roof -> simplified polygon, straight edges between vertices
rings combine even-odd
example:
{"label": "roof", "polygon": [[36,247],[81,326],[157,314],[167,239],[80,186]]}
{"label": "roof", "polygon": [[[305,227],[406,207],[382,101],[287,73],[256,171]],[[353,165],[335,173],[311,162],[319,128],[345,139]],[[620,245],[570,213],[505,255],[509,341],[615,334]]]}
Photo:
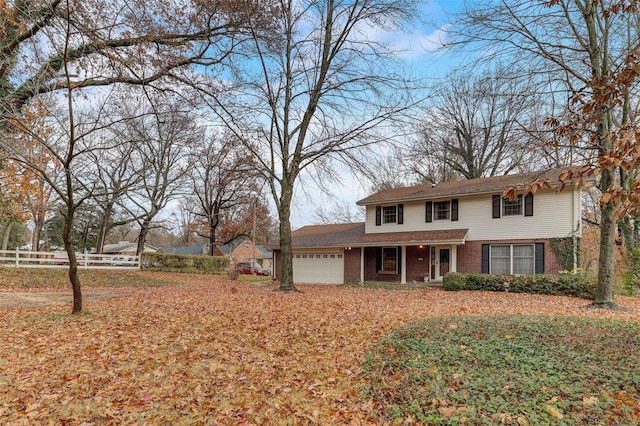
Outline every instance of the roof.
{"label": "roof", "polygon": [[521,184],[538,178],[549,181],[552,186],[557,186],[562,184],[559,179],[561,173],[571,168],[559,168],[555,169],[520,174],[496,176],[491,177],[438,183],[434,185],[430,184],[384,190],[371,195],[357,202],[359,206],[385,202],[407,201],[443,197],[470,195],[503,191],[507,186]]}
{"label": "roof", "polygon": [[190,246],[164,247],[160,249],[163,253],[170,254],[198,255],[204,254],[203,246],[207,241],[202,241]]}
{"label": "roof", "polygon": [[412,245],[444,243],[459,244],[464,243],[469,229],[438,230],[409,232],[373,233],[365,234],[365,226],[364,222],[324,225],[312,225],[303,227],[292,232],[292,248],[331,247],[370,246],[408,244]]}
{"label": "roof", "polygon": [[[103,248],[102,252],[106,254],[118,253],[127,252],[133,252],[137,251],[137,242],[120,241],[119,243],[113,244],[105,244]],[[144,247],[144,251],[158,251],[158,248],[149,245],[145,243]]]}
{"label": "roof", "polygon": [[[217,247],[219,251],[225,255],[229,255],[236,249],[245,242],[252,243],[252,242],[249,238],[243,237],[241,238],[237,238],[227,244],[221,245]],[[262,245],[255,245],[256,249],[261,253],[255,257],[259,259],[266,258],[271,258],[271,254],[268,248],[267,248]]]}

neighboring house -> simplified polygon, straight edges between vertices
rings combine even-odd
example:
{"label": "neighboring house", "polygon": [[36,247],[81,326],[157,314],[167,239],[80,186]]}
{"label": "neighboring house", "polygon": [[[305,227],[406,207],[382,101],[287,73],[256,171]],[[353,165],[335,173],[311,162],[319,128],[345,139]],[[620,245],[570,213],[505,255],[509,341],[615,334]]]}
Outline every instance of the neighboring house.
{"label": "neighboring house", "polygon": [[170,254],[197,255],[203,255],[207,253],[209,245],[205,240],[202,241],[189,246],[183,246],[163,247],[159,250],[163,253]]}
{"label": "neighboring house", "polygon": [[[413,281],[432,280],[440,281],[447,272],[513,274],[556,273],[561,269],[549,240],[556,238],[569,238],[573,241],[581,236],[581,187],[568,185],[559,193],[556,187],[540,189],[535,194],[519,195],[513,201],[503,198],[502,193],[506,186],[524,182],[539,176],[559,185],[558,179],[561,169],[545,172],[502,176],[384,190],[356,202],[367,209],[365,223],[306,226],[292,232],[294,281],[300,283],[339,283],[365,281],[394,281],[404,283]],[[276,275],[280,278],[281,252],[276,250]]]}
{"label": "neighboring house", "polygon": [[227,244],[216,246],[216,253],[217,255],[229,257],[231,263],[244,262],[250,261],[252,259],[261,265],[261,267],[272,270],[272,252],[263,246],[261,245],[254,245],[250,239],[246,238],[238,238]]}
{"label": "neighboring house", "polygon": [[[117,254],[124,255],[135,256],[137,251],[137,242],[121,241],[116,244],[105,244],[103,248],[103,254]],[[157,252],[160,250],[158,248],[145,244],[143,252]]]}

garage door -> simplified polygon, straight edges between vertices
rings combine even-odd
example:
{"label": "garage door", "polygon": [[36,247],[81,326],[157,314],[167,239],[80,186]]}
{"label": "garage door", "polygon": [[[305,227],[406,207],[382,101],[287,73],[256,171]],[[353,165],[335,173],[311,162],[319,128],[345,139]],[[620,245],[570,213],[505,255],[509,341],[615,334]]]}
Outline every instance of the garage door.
{"label": "garage door", "polygon": [[344,280],[344,261],[342,253],[324,253],[320,254],[310,253],[296,253],[293,257],[293,274],[294,282],[305,283],[343,284]]}

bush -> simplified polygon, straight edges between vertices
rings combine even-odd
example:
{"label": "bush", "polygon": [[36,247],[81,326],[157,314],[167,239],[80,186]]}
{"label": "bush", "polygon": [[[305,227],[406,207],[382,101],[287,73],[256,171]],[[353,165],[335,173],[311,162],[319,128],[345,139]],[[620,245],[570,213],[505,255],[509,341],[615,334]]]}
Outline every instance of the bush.
{"label": "bush", "polygon": [[153,269],[165,271],[184,272],[203,272],[221,274],[225,272],[229,265],[229,261],[227,258],[218,256],[192,255],[171,254],[163,253],[144,253],[142,262],[144,267],[148,269]]}
{"label": "bush", "polygon": [[563,273],[556,275],[524,275],[520,276],[506,275],[493,275],[474,273],[469,274],[449,273],[443,278],[443,288],[448,291],[469,290],[494,291],[504,291],[508,292],[553,295],[564,295],[591,299],[595,298],[596,283],[594,275]]}
{"label": "bush", "polygon": [[456,291],[465,289],[466,283],[466,278],[464,274],[453,272],[448,272],[443,278],[443,289],[450,291]]}
{"label": "bush", "polygon": [[640,249],[632,249],[627,255],[627,266],[622,272],[621,276],[622,280],[622,287],[625,294],[631,296],[635,296],[637,293],[640,286]]}

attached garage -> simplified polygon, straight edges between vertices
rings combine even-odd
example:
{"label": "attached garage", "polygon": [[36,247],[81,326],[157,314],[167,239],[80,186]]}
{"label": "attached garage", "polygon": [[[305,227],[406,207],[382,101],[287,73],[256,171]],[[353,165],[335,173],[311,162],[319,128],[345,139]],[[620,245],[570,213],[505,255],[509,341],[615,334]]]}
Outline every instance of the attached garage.
{"label": "attached garage", "polygon": [[293,276],[294,282],[299,283],[344,284],[344,257],[342,252],[325,252],[321,253],[313,252],[299,252],[293,254]]}

